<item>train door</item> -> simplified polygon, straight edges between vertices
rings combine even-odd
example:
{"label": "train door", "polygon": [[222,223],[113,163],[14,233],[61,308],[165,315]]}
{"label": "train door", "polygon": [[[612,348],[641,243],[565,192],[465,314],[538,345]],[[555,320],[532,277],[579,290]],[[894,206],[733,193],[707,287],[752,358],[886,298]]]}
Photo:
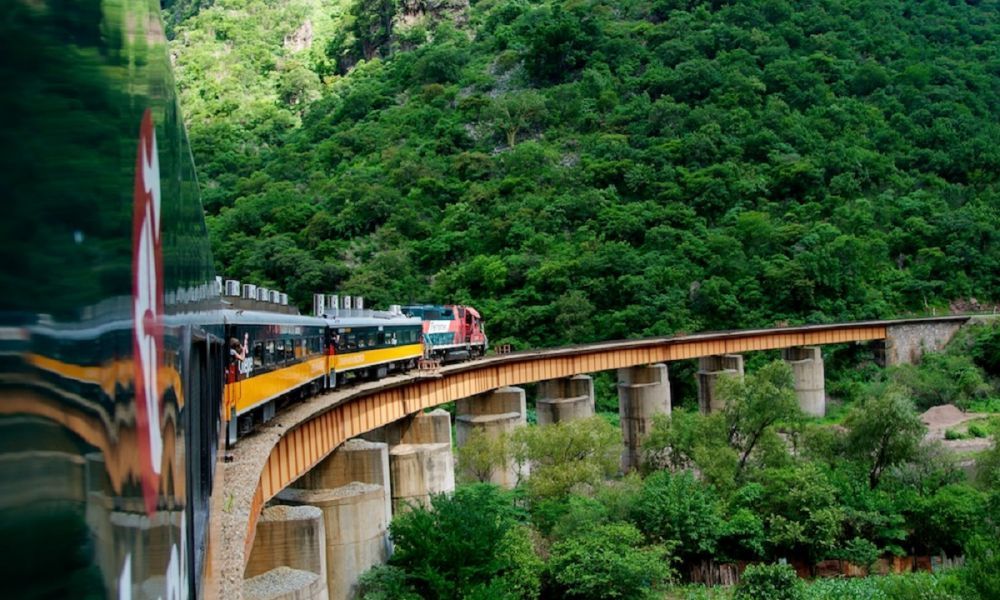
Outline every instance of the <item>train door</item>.
{"label": "train door", "polygon": [[239,345],[239,333],[234,325],[225,326],[224,368],[225,384],[224,388],[223,421],[226,426],[227,446],[234,445],[238,437],[238,421],[236,409],[241,398],[241,389],[240,364],[234,353],[235,348],[233,343],[234,339]]}

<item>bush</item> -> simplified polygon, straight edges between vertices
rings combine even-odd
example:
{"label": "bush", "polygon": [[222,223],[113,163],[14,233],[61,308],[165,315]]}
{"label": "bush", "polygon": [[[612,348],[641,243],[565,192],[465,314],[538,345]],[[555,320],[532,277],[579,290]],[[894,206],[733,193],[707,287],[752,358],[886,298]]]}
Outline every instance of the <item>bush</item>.
{"label": "bush", "polygon": [[946,440],[959,440],[968,438],[969,436],[966,432],[962,432],[955,429],[948,428],[950,429],[946,429],[944,436]]}
{"label": "bush", "polygon": [[372,568],[363,574],[359,580],[358,597],[362,600],[420,600],[420,597],[406,581],[406,574],[404,570],[397,567],[385,565],[380,565]]}
{"label": "bush", "polygon": [[984,423],[977,422],[969,425],[967,430],[969,435],[972,437],[981,438],[989,437],[990,434],[988,426]]}
{"label": "bush", "polygon": [[806,599],[804,585],[791,566],[782,564],[761,564],[748,566],[735,590],[734,600],[802,600]]}

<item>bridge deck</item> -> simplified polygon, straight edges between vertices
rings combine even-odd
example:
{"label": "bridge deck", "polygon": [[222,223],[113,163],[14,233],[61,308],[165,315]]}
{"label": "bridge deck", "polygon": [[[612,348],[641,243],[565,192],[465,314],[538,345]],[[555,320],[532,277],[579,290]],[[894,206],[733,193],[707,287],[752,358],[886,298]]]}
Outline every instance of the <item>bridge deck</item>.
{"label": "bridge deck", "polygon": [[891,326],[968,322],[968,315],[936,318],[861,322],[702,333],[668,337],[617,341],[513,353],[444,367],[434,373],[416,372],[326,393],[287,409],[259,431],[240,441],[224,473],[226,508],[212,518],[222,520],[221,543],[214,545],[222,574],[222,597],[238,597],[241,591],[243,569],[253,543],[257,519],[265,502],[321,461],[344,441],[428,408],[502,387],[620,368],[716,355],[803,346],[883,340]]}

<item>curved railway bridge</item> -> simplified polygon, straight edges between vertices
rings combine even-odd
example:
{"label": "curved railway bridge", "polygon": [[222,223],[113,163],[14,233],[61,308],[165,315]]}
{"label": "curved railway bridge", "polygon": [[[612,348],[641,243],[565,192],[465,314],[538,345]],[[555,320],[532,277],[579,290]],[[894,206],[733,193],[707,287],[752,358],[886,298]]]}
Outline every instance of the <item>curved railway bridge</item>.
{"label": "curved railway bridge", "polygon": [[[703,411],[715,408],[711,397],[712,376],[724,372],[742,372],[742,353],[781,349],[796,373],[800,401],[818,388],[820,413],[823,409],[822,358],[814,346],[864,342],[880,343],[887,364],[916,361],[925,349],[940,349],[971,316],[949,316],[932,318],[845,323],[703,333],[599,343],[507,354],[398,376],[327,393],[291,407],[254,434],[240,441],[215,483],[218,512],[211,520],[217,527],[212,544],[212,561],[221,578],[220,597],[229,598],[241,597],[244,571],[251,559],[257,527],[265,504],[324,460],[347,441],[372,432],[436,406],[532,382],[587,380],[579,375],[619,369],[620,399],[622,386],[637,386],[663,384],[669,412],[669,390],[664,362],[700,358],[699,393]],[[626,446],[630,437],[627,421],[642,413],[665,411],[641,406],[621,410]],[[637,448],[636,432],[645,431],[633,423],[632,448]],[[575,386],[563,385],[565,398],[580,392],[566,390]],[[548,414],[548,421],[560,421],[558,414]],[[328,598],[341,597],[332,588]]]}

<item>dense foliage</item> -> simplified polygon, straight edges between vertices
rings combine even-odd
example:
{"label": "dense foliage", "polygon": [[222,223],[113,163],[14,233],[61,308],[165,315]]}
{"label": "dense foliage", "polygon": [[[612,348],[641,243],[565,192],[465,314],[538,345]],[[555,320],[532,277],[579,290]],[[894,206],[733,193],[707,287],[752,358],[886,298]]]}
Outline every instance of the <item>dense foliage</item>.
{"label": "dense foliage", "polygon": [[487,317],[494,337],[532,346],[723,327],[896,315],[973,297],[988,302],[1000,283],[1000,146],[1000,10],[997,2],[786,0],[719,2],[692,0],[530,0],[433,3],[455,11],[405,28],[412,18],[393,2],[221,0],[178,24],[173,48],[220,271],[282,288],[301,304],[316,290],[343,290],[381,303],[420,300],[460,301],[477,305]]}

